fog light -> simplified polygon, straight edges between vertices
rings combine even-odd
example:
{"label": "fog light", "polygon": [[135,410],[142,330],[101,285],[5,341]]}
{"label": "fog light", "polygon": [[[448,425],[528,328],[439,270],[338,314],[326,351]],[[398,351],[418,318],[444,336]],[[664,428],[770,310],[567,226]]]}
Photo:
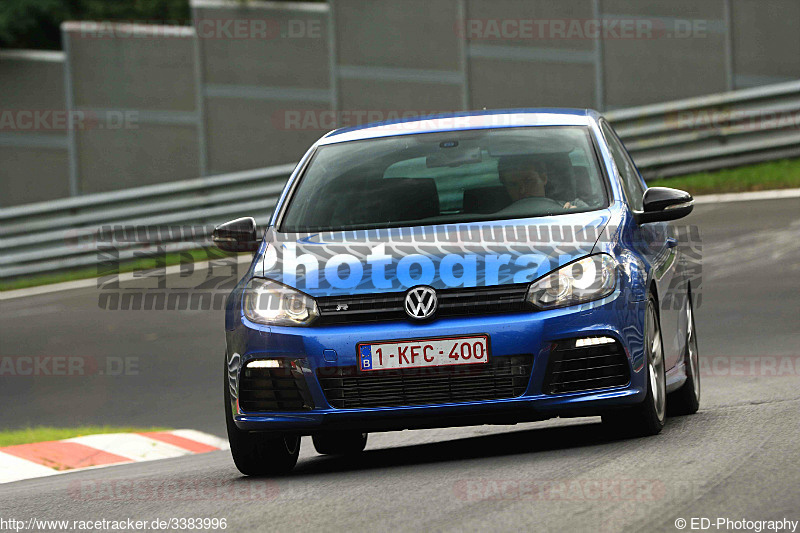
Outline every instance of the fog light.
{"label": "fog light", "polygon": [[598,345],[615,343],[615,339],[608,337],[589,337],[587,338],[576,339],[575,344],[576,349],[577,348]]}
{"label": "fog light", "polygon": [[246,368],[279,368],[282,366],[279,360],[254,360],[247,363]]}

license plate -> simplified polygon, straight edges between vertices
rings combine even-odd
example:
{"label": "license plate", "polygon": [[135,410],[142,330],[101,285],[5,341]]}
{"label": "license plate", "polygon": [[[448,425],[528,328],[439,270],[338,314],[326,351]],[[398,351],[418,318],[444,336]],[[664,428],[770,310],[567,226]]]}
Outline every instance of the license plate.
{"label": "license plate", "polygon": [[484,335],[475,336],[455,337],[432,339],[417,339],[398,341],[363,343],[358,344],[359,368],[363,371],[459,365],[478,364],[488,363],[488,336]]}

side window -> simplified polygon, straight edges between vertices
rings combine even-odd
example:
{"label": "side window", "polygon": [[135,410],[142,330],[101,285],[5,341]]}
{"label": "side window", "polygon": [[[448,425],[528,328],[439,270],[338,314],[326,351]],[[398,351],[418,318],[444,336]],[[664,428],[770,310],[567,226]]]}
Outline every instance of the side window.
{"label": "side window", "polygon": [[645,189],[635,167],[620,141],[613,130],[604,119],[601,123],[602,131],[611,151],[612,156],[620,174],[622,184],[624,191],[629,203],[634,210],[642,210],[642,199]]}

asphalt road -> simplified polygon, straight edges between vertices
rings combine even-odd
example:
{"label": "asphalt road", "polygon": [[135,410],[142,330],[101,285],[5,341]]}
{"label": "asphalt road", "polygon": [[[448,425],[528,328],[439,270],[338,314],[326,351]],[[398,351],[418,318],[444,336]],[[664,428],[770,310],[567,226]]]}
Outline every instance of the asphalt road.
{"label": "asphalt road", "polygon": [[[675,520],[701,517],[758,520],[800,519],[800,199],[700,205],[685,222],[702,227],[704,261],[701,305],[696,312],[705,389],[699,414],[671,419],[660,436],[622,441],[605,433],[596,419],[560,420],[529,424],[374,434],[364,454],[354,460],[319,457],[305,441],[298,466],[291,476],[268,481],[240,477],[227,452],[87,471],[0,485],[0,518],[88,520],[155,519],[202,517],[226,519],[228,530],[372,529],[588,531],[676,531]],[[180,312],[106,311],[99,308],[97,289],[72,291],[0,302],[0,356],[123,357],[139,368],[119,376],[0,376],[0,427],[20,427],[31,424],[107,423],[188,427],[223,435],[219,368],[223,345],[221,312]]]}

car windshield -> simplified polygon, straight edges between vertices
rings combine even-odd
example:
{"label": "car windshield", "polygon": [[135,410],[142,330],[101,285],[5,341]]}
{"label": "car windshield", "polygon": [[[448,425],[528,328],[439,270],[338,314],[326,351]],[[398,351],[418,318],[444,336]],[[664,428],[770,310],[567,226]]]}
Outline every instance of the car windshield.
{"label": "car windshield", "polygon": [[536,127],[471,130],[396,136],[322,146],[314,154],[291,198],[279,229],[284,232],[311,232],[410,226],[537,217],[600,209],[609,204],[587,127],[575,126]]}

